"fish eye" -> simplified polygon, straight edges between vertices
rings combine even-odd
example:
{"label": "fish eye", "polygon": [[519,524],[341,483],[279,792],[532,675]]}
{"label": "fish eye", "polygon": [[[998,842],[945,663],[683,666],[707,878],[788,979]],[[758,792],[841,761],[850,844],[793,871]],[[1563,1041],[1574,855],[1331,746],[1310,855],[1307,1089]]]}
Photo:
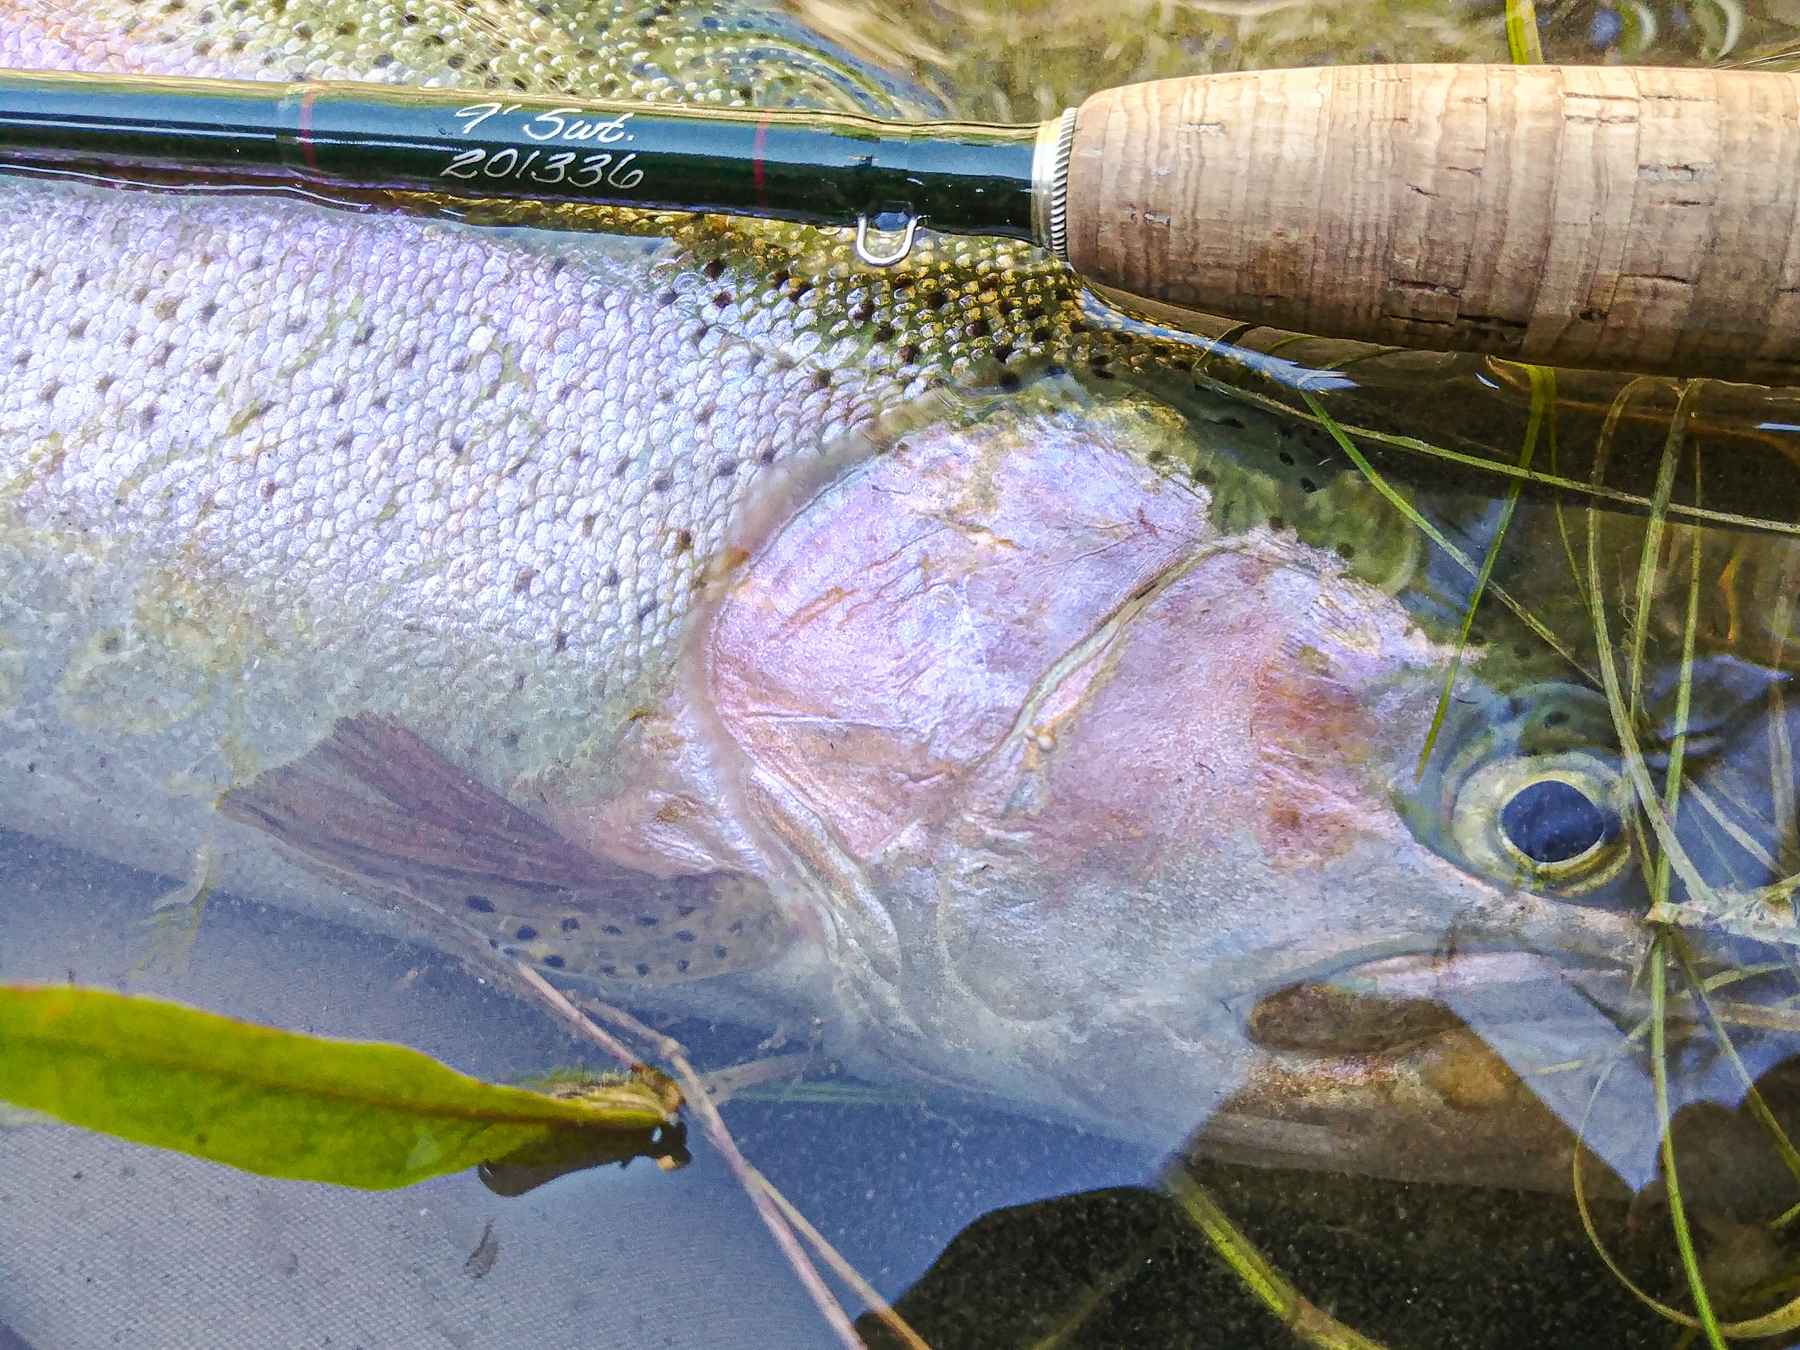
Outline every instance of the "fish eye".
{"label": "fish eye", "polygon": [[1502,809],[1499,824],[1502,837],[1531,864],[1543,866],[1574,862],[1605,842],[1610,833],[1616,832],[1618,820],[1575,785],[1553,777],[1530,783],[1513,794]]}
{"label": "fish eye", "polygon": [[1592,891],[1617,877],[1629,861],[1629,844],[1623,824],[1629,800],[1629,787],[1611,756],[1587,748],[1540,754],[1516,753],[1500,755],[1473,768],[1455,789],[1450,830],[1465,861],[1477,871],[1539,893],[1568,898]]}

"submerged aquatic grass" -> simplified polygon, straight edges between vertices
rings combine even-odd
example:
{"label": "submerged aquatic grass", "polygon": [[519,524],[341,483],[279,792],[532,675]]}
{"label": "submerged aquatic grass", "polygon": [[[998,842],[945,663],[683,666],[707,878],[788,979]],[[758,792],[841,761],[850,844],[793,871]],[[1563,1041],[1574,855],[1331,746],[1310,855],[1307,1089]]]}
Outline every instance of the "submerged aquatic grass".
{"label": "submerged aquatic grass", "polygon": [[[1522,489],[1522,480],[1513,480],[1508,486],[1500,515],[1465,609],[1453,656],[1442,685],[1437,703],[1415,766],[1415,776],[1422,776],[1445,719],[1482,597],[1489,584],[1508,530],[1515,514]],[[1542,368],[1534,366],[1530,368],[1533,393],[1531,413],[1519,459],[1520,470],[1529,470],[1554,394],[1554,381]]]}
{"label": "submerged aquatic grass", "polygon": [[[1700,528],[1732,517],[1702,505],[1702,456],[1688,429],[1706,385],[1699,381],[1677,387],[1675,409],[1668,417],[1655,481],[1648,496],[1622,492],[1604,481],[1614,439],[1632,404],[1666,381],[1629,380],[1616,394],[1595,442],[1592,474],[1584,483],[1560,473],[1553,375],[1527,369],[1532,395],[1530,417],[1514,464],[1449,451],[1422,439],[1368,436],[1334,418],[1314,389],[1298,389],[1311,420],[1329,433],[1351,463],[1421,534],[1473,578],[1455,647],[1459,662],[1470,639],[1476,608],[1493,584],[1495,560],[1523,483],[1555,489],[1553,514],[1569,579],[1591,624],[1595,663],[1589,672],[1524,599],[1495,586],[1495,595],[1532,631],[1603,692],[1634,801],[1630,827],[1650,902],[1644,920],[1656,927],[1643,977],[1648,1008],[1597,1075],[1589,1112],[1613,1070],[1627,1055],[1645,1054],[1649,1064],[1671,1240],[1693,1312],[1675,1308],[1636,1284],[1599,1236],[1583,1177],[1587,1116],[1578,1129],[1573,1178],[1576,1206],[1590,1243],[1615,1278],[1643,1304],[1711,1346],[1800,1329],[1800,1297],[1751,1318],[1724,1320],[1714,1305],[1692,1218],[1693,1195],[1684,1191],[1671,1118],[1670,1022],[1683,1017],[1715,1041],[1743,1089],[1745,1105],[1796,1182],[1800,1184],[1800,1152],[1763,1095],[1733,1040],[1733,1026],[1795,1030],[1800,1020],[1766,1004],[1719,1004],[1713,993],[1740,982],[1796,969],[1790,940],[1777,961],[1701,975],[1679,925],[1694,923],[1760,930],[1742,922],[1756,905],[1791,894],[1800,876],[1784,876],[1763,887],[1724,889],[1705,878],[1675,830],[1685,804],[1777,874],[1776,857],[1703,786],[1688,782],[1687,764],[1703,586]],[[1510,482],[1481,565],[1444,535],[1402,489],[1386,479],[1358,448],[1362,438],[1488,471]],[[1683,606],[1670,727],[1657,744],[1661,768],[1652,773],[1646,738],[1650,613],[1664,576],[1681,561]],[[1630,500],[1646,516],[1637,565],[1624,596],[1632,610],[1619,637],[1609,616],[1599,528],[1603,508]],[[1769,730],[1771,771],[1778,777],[1792,768],[1785,723],[1778,715]],[[1567,495],[1585,502],[1585,559],[1581,559],[1565,508]],[[1674,492],[1684,459],[1691,463],[1692,492],[1685,503]],[[1541,439],[1549,439],[1551,472],[1537,470],[1532,459]],[[1670,965],[1678,966],[1687,997],[1678,999],[1667,987]],[[1800,1216],[1797,1203],[1768,1224],[1776,1232]],[[1789,522],[1749,521],[1769,533],[1792,534]],[[1686,551],[1665,548],[1673,530],[1687,530]],[[1428,754],[1444,709],[1441,698],[1426,742]],[[1775,784],[1776,804],[1792,799],[1792,785]],[[1562,1068],[1591,1067],[1578,1059]]]}
{"label": "submerged aquatic grass", "polygon": [[[1313,414],[1313,420],[1326,431],[1369,483],[1417,529],[1472,577],[1481,576],[1481,567],[1423,514],[1411,500],[1377,471],[1351,438],[1351,432],[1335,420],[1311,390],[1302,389],[1301,394]],[[1578,671],[1584,670],[1572,649],[1523,604],[1498,584],[1490,586],[1492,593],[1536,636]]]}
{"label": "submerged aquatic grass", "polygon": [[1383,1346],[1342,1323],[1304,1297],[1234,1223],[1205,1188],[1178,1167],[1172,1169],[1164,1184],[1190,1219],[1242,1281],[1245,1287],[1291,1330],[1300,1342],[1317,1350],[1386,1350]]}

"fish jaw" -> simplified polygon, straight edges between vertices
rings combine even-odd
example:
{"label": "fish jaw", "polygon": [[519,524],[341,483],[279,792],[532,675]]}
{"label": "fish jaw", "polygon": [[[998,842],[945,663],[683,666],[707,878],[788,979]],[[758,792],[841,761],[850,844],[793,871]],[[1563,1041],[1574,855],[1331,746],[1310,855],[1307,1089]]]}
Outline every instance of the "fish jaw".
{"label": "fish jaw", "polygon": [[1612,916],[1575,912],[1470,875],[1415,840],[1394,801],[1441,681],[1446,654],[1417,633],[1392,597],[1344,577],[1338,561],[1261,527],[1233,538],[1214,528],[1205,491],[1152,470],[1146,450],[1191,432],[1166,407],[1136,396],[1069,407],[1061,394],[1020,396],[967,419],[940,418],[829,474],[796,481],[744,541],[731,574],[697,616],[684,648],[682,706],[709,746],[709,762],[773,885],[816,913],[810,931],[833,968],[832,1048],[854,1063],[1004,1097],[1168,1148],[1274,1061],[1250,1025],[1257,999],[1296,982],[1379,957],[1452,948],[1573,943],[1612,958],[1634,930]]}

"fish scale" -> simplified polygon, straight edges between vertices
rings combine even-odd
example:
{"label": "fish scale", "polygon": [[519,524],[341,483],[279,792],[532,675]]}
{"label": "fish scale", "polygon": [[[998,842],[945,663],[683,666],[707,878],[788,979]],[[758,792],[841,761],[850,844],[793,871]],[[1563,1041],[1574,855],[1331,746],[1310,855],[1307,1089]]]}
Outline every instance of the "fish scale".
{"label": "fish scale", "polygon": [[[334,570],[302,523],[358,498],[358,550],[410,568],[339,579],[380,590],[428,624],[477,591],[507,618],[503,639],[585,648],[627,681],[672,633],[723,523],[763,469],[798,448],[821,448],[932,382],[965,377],[996,358],[1041,353],[1071,332],[1074,294],[1050,269],[1020,267],[1029,251],[941,241],[896,275],[857,270],[837,235],[703,220],[676,231],[680,246],[652,272],[653,291],[633,294],[601,245],[570,249],[566,241],[508,244],[428,222],[353,220],[271,204],[63,194],[8,181],[6,209],[43,223],[6,245],[5,270],[28,281],[3,312],[12,380],[0,408],[0,434],[113,443],[83,457],[84,481],[57,474],[13,482],[24,510],[74,498],[124,525],[152,502],[154,528],[172,551],[194,541],[229,576],[271,559]],[[280,75],[269,35],[286,23],[314,56],[304,74],[397,80],[516,78],[457,58],[474,37],[519,50],[519,8],[452,6],[301,6],[232,4],[190,15],[215,38],[181,41],[183,10],[134,21],[139,5],[98,6],[0,29],[0,61],[140,68],[222,75]],[[544,54],[568,53],[571,30],[535,46],[525,81],[536,91],[569,79],[603,92],[623,79],[630,97],[724,96],[724,74],[677,86],[668,68],[697,68],[729,48],[779,60],[739,26],[626,64],[615,49],[570,72]],[[661,7],[616,5],[593,40],[631,28],[650,51]],[[477,547],[439,566],[445,534],[474,527]],[[331,470],[297,503],[300,458]],[[91,352],[102,362],[83,387],[63,373]],[[184,390],[180,419],[169,417],[159,390]],[[259,389],[272,357],[284,382]],[[221,435],[233,446],[223,464],[211,452]],[[837,85],[811,97],[851,102]],[[706,358],[696,382],[688,357]]]}
{"label": "fish scale", "polygon": [[[667,670],[673,642],[739,508],[787,461],[820,452],[936,385],[987,379],[1041,357],[1150,360],[1089,329],[1073,286],[1029,248],[970,240],[926,240],[901,269],[870,273],[835,232],[708,219],[605,217],[628,233],[655,226],[669,242],[472,229],[429,213],[364,215],[288,200],[114,191],[75,183],[0,178],[0,210],[26,227],[0,237],[0,414],[0,550],[23,549],[14,598],[0,602],[0,648],[29,654],[1,694],[25,709],[52,708],[112,765],[142,765],[144,800],[220,801],[229,819],[332,738],[334,720],[373,714],[429,731],[445,760],[503,795],[585,741],[600,762]],[[753,13],[704,29],[711,6],[685,8],[678,42],[655,7],[624,5],[597,14],[549,7],[224,5],[196,11],[107,3],[80,9],[0,5],[0,62],[252,77],[327,76],[617,91],[635,97],[738,98],[727,82],[759,71],[752,92],[773,101],[893,110],[887,84],[817,46],[801,60],[774,20]],[[639,929],[646,889],[579,887],[550,899],[512,876],[460,891],[418,858],[401,888],[366,856],[344,868],[341,831],[304,863],[436,923],[452,919],[551,967],[664,981],[763,962],[787,936],[762,888],[722,874],[693,913]],[[47,751],[59,733],[29,715],[0,737],[0,757],[32,775],[25,810],[62,829],[96,809],[92,774]],[[185,874],[174,825],[116,842],[134,860]],[[298,626],[317,658],[283,683],[261,656],[284,646]],[[67,651],[41,640],[42,614],[79,611],[87,637]],[[131,539],[133,571],[107,572],[107,539]],[[63,564],[44,570],[32,559],[69,522]],[[293,890],[259,871],[239,884]]]}

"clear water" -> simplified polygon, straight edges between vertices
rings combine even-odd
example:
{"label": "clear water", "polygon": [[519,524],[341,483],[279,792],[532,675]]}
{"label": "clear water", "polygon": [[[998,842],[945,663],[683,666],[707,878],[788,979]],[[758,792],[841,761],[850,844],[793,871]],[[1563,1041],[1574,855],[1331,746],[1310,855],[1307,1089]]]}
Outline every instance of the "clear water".
{"label": "clear water", "polygon": [[[1687,1308],[1655,1157],[1647,1065],[1635,1051],[1594,1083],[1647,1011],[1616,982],[1422,987],[1403,973],[1386,986],[1343,985],[1389,1000],[1300,1027],[1348,1084],[1415,1043],[1392,1033],[1435,999],[1487,1050],[1432,1061],[1435,1085],[1467,1113],[1418,1116],[1402,1075],[1375,1114],[1290,1117],[1386,1143],[1290,1168],[1289,1134],[1253,1128],[1270,1102],[1226,1097],[1218,1119],[1194,1119],[1195,1158],[964,1095],[814,1071],[838,1099],[774,1087],[726,1107],[738,1144],[870,1283],[938,1346],[1282,1346],[1297,1342],[1220,1261],[1165,1183],[1173,1171],[1201,1183],[1304,1297],[1384,1345],[1677,1345],[1680,1333],[1639,1305],[1597,1258],[1571,1196],[1529,1142],[1454,1185],[1440,1179],[1493,1143],[1481,1105],[1498,1081],[1519,1094],[1522,1131],[1579,1125],[1639,1194],[1595,1197],[1594,1223],[1634,1280]],[[93,1345],[824,1345],[833,1341],[718,1157],[700,1141],[692,1167],[668,1178],[642,1164],[569,1177],[510,1200],[463,1176],[380,1196],[260,1179],[52,1126],[0,1121],[0,1333],[42,1350]],[[496,1080],[597,1057],[548,1016],[394,923],[345,924],[228,892],[210,895],[195,932],[145,915],[177,883],[30,833],[0,835],[0,976],[154,991],[299,1031],[401,1040]],[[1634,564],[1617,541],[1644,536],[1644,513],[1607,512],[1604,607],[1620,654],[1642,621],[1651,670],[1678,665],[1688,558],[1702,555],[1695,714],[1714,738],[1692,751],[1724,819],[1684,837],[1709,882],[1749,890],[1797,871],[1784,604],[1796,592],[1800,408],[1779,393],[1714,388],[1697,403],[1672,499],[1677,509],[1647,619],[1636,614]],[[1194,5],[913,6],[866,16],[802,4],[797,17],[939,93],[959,116],[1035,119],[1092,88],[1155,75],[1325,61],[1505,58],[1498,12],[1453,4]],[[1472,359],[1357,355],[1325,401],[1362,439],[1371,466],[1475,559],[1496,533],[1506,481],[1481,465],[1516,461],[1531,416],[1523,377]],[[1742,1106],[1743,1087],[1701,1031],[1671,1054],[1684,1179],[1708,1281],[1729,1318],[1780,1305],[1796,1253],[1769,1221],[1800,1195]],[[1545,6],[1543,36],[1550,59],[1706,62],[1778,55],[1795,36],[1778,6]],[[1794,984],[1779,905],[1694,930],[1721,969],[1770,968],[1718,996],[1736,998],[1737,1047],[1783,1119],[1795,1103],[1786,1047]],[[1653,495],[1675,397],[1667,387],[1640,391],[1608,440],[1605,416],[1624,380],[1573,374],[1558,382],[1559,472],[1643,499]],[[1587,499],[1534,486],[1523,496],[1494,577],[1592,660],[1598,646],[1579,600]],[[1202,370],[1269,408],[1298,406],[1297,372],[1346,357],[1342,348],[1281,346],[1251,334],[1244,363],[1217,357]],[[810,1028],[695,1018],[665,1004],[645,1010],[710,1068],[805,1043]],[[1421,619],[1455,626],[1468,579],[1428,546],[1408,599]],[[1545,652],[1487,600],[1473,638],[1510,657],[1505,678],[1522,687]],[[1695,444],[1703,458],[1704,528],[1685,527]],[[1624,883],[1567,902],[1623,910],[1642,896]],[[1445,737],[1463,736],[1493,708],[1453,707]],[[1467,457],[1454,465],[1382,436],[1414,438]],[[1523,1018],[1516,1001],[1567,999]],[[1662,783],[1662,748],[1648,740],[1648,766]],[[507,23],[465,5],[459,21]],[[1447,822],[1415,826],[1441,845]]]}

